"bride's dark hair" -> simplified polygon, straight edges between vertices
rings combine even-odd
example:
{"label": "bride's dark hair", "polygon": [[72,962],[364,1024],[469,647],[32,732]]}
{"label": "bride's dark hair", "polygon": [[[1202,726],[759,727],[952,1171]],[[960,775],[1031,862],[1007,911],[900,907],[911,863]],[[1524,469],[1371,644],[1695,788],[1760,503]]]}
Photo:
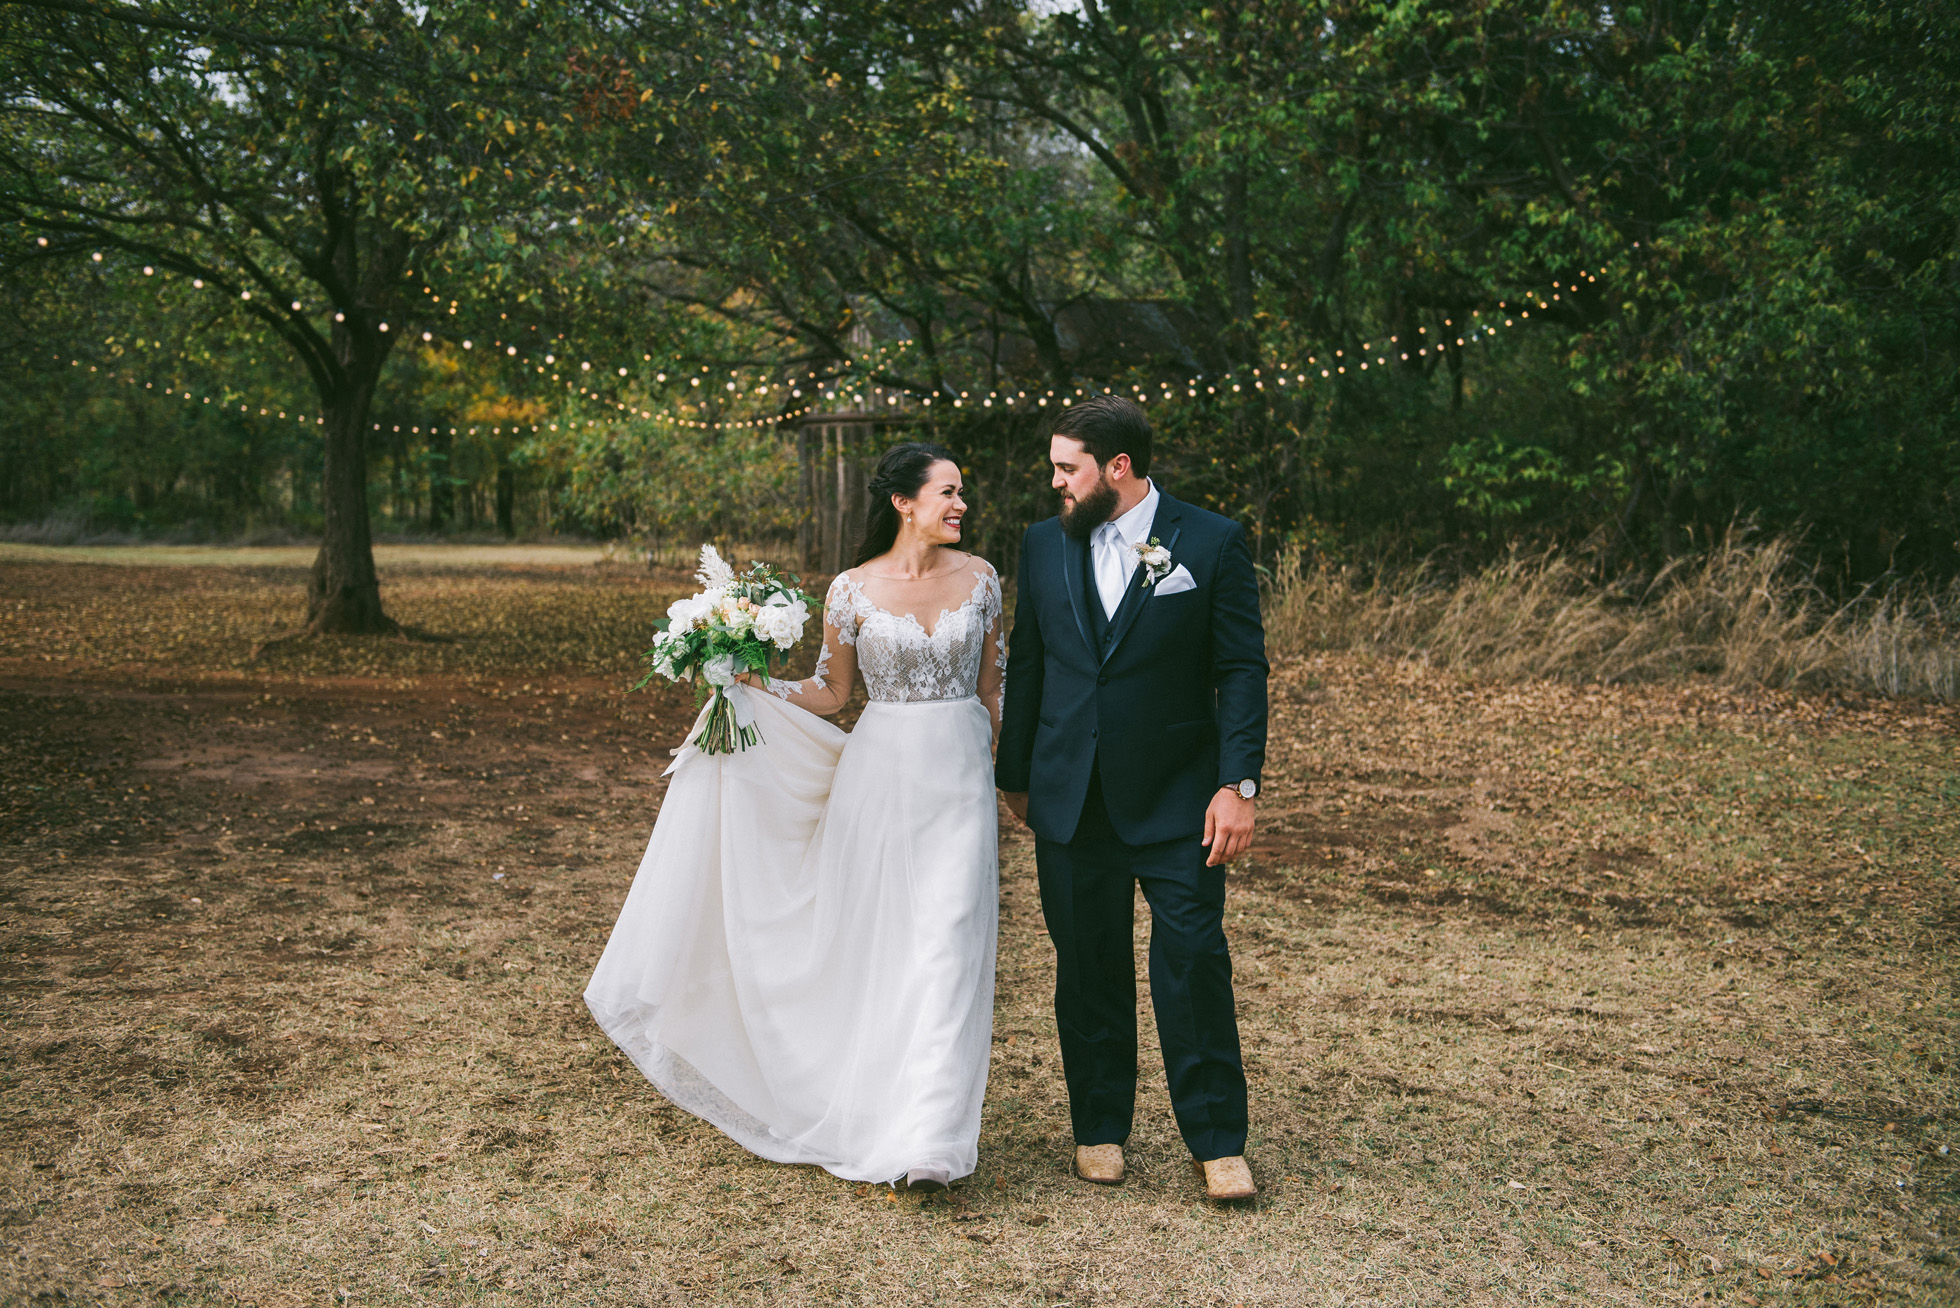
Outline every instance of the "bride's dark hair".
{"label": "bride's dark hair", "polygon": [[904,442],[890,448],[881,458],[866,487],[870,502],[853,566],[860,565],[890,549],[896,539],[900,516],[890,500],[893,495],[913,499],[924,484],[932,466],[941,461],[957,463],[956,457],[944,447],[930,442]]}

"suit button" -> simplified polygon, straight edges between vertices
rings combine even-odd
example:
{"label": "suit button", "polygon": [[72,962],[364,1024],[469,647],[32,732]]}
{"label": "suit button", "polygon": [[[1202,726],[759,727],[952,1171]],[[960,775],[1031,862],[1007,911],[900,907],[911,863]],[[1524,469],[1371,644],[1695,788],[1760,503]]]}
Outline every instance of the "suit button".
{"label": "suit button", "polygon": [[1097,734],[1097,729],[1092,728],[1090,734],[1092,738],[1095,738]]}
{"label": "suit button", "polygon": [[1106,674],[1098,676],[1098,686],[1106,686],[1108,683],[1108,678]]}

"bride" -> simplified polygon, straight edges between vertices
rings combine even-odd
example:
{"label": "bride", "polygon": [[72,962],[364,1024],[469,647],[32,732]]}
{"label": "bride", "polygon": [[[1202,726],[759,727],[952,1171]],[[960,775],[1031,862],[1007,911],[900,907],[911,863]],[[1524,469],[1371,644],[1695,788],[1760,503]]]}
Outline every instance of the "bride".
{"label": "bride", "polygon": [[[877,465],[859,560],[829,587],[815,676],[747,694],[763,744],[717,757],[683,747],[634,883],[584,997],[597,1022],[665,1096],[765,1159],[818,1165],[845,1179],[938,1188],[973,1171],[991,1039],[997,912],[997,819],[990,748],[999,728],[1004,655],[1001,585],[988,562],[957,550],[965,508],[958,465],[942,447],[912,442],[893,447]],[[850,734],[821,719],[845,707],[860,672],[871,700]]]}

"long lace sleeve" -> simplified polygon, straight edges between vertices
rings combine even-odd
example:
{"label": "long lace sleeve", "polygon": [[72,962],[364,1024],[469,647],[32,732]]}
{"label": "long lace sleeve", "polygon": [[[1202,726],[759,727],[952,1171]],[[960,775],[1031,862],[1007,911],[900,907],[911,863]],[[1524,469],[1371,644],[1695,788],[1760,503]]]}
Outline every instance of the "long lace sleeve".
{"label": "long lace sleeve", "polygon": [[770,680],[768,688],[786,700],[819,715],[833,715],[846,705],[854,688],[857,668],[856,641],[859,620],[856,587],[846,574],[839,574],[827,593],[822,628],[822,644],[813,676],[801,681]]}
{"label": "long lace sleeve", "polygon": [[981,579],[981,607],[986,620],[986,631],[975,691],[990,715],[993,737],[997,741],[1000,733],[1004,703],[1007,648],[1004,636],[1004,606],[998,574],[983,561],[985,572]]}

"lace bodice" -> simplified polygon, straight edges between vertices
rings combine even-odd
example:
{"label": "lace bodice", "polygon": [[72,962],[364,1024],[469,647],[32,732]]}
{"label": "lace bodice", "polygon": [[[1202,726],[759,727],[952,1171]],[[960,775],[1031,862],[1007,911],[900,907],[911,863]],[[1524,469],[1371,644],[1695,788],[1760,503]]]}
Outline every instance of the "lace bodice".
{"label": "lace bodice", "polygon": [[847,704],[855,678],[861,673],[873,702],[928,702],[980,696],[997,726],[1004,697],[1005,643],[1002,630],[1003,600],[998,575],[984,560],[974,559],[972,588],[965,602],[941,612],[929,631],[912,612],[894,613],[871,600],[860,580],[847,571],[835,579],[825,598],[824,637],[814,676],[804,681],[769,680],[768,689],[786,699],[793,696],[810,711],[825,714],[839,711]]}
{"label": "lace bodice", "polygon": [[1002,594],[997,577],[989,567],[976,578],[970,598],[956,610],[941,613],[929,634],[913,615],[893,614],[871,603],[860,584],[847,573],[838,575],[826,596],[826,615],[834,622],[841,640],[855,647],[858,667],[871,700],[904,702],[964,698],[976,694],[982,662],[1002,610]]}

